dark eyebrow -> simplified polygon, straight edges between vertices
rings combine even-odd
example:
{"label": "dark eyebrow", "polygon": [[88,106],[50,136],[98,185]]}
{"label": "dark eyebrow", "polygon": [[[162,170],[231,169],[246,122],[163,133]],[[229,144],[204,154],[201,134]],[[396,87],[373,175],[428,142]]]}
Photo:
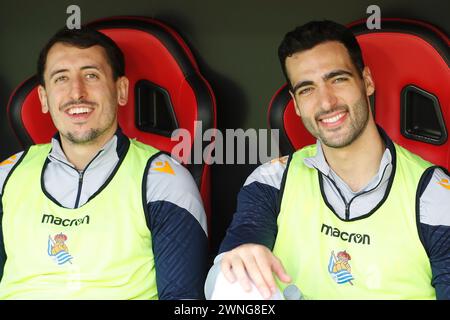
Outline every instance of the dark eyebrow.
{"label": "dark eyebrow", "polygon": [[99,71],[101,71],[99,67],[97,66],[91,65],[87,65],[89,66],[85,66],[81,67],[81,70],[90,69],[95,69]]}
{"label": "dark eyebrow", "polygon": [[306,86],[311,85],[315,82],[311,81],[307,80],[308,81],[303,81],[299,82],[293,87],[292,92],[294,93],[300,88]]}
{"label": "dark eyebrow", "polygon": [[50,79],[52,79],[56,74],[68,71],[68,69],[60,69],[53,71],[50,75]]}
{"label": "dark eyebrow", "polygon": [[349,75],[347,76],[353,77],[353,74],[351,72],[344,70],[334,70],[336,71],[332,71],[324,75],[323,78],[324,80],[328,80],[338,76],[345,75]]}
{"label": "dark eyebrow", "polygon": [[[52,77],[59,73],[66,72],[69,70],[67,69],[60,69],[53,71],[50,75],[50,79],[54,78]],[[101,71],[100,68],[94,65],[89,65],[81,67],[81,70],[91,69],[95,69],[96,70]]]}
{"label": "dark eyebrow", "polygon": [[[326,74],[322,77],[325,81],[333,78],[338,76],[345,75],[352,77],[353,77],[353,74],[351,72],[344,70],[335,70]],[[292,92],[294,93],[300,88],[306,86],[315,84],[313,83],[315,82],[308,80],[304,80],[306,81],[302,81],[298,82],[295,86],[293,86]]]}

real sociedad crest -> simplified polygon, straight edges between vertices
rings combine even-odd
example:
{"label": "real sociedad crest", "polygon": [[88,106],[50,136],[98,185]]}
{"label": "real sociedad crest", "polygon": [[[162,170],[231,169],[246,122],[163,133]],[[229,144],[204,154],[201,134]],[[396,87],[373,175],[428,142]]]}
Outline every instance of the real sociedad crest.
{"label": "real sociedad crest", "polygon": [[339,284],[350,283],[352,286],[353,284],[351,280],[355,280],[354,279],[351,273],[351,267],[348,261],[351,260],[351,256],[344,250],[339,252],[336,256],[332,250],[328,266],[328,270],[334,281]]}
{"label": "real sociedad crest", "polygon": [[55,262],[59,265],[62,265],[68,262],[70,263],[73,258],[69,253],[67,246],[65,243],[68,239],[66,235],[62,233],[58,233],[60,234],[55,235],[53,240],[49,234],[48,243],[48,255],[54,258]]}

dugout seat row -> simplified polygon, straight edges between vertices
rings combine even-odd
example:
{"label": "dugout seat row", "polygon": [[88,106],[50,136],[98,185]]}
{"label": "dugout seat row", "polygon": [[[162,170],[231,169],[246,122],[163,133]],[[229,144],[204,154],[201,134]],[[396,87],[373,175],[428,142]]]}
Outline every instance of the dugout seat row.
{"label": "dugout seat row", "polygon": [[[443,32],[424,22],[400,19],[383,19],[380,30],[367,30],[364,20],[349,25],[361,45],[365,62],[370,68],[375,81],[374,108],[375,119],[397,143],[439,165],[450,168],[450,144],[448,140],[448,127],[450,123],[450,106],[449,39]],[[150,144],[161,150],[170,152],[177,141],[171,141],[171,133],[178,128],[185,128],[191,133],[191,147],[196,136],[201,134],[194,125],[194,121],[201,121],[203,130],[216,128],[216,103],[213,91],[200,71],[193,54],[186,43],[176,31],[161,21],[143,17],[114,17],[93,22],[89,24],[114,40],[124,52],[126,63],[126,74],[130,81],[129,103],[119,111],[119,123],[125,134],[144,143]],[[42,114],[37,93],[37,77],[32,77],[21,84],[12,94],[8,106],[8,115],[12,127],[24,149],[32,144],[49,142],[56,130],[48,114]],[[270,102],[268,116],[270,129],[280,129],[280,151],[285,154],[315,142],[296,115],[287,86],[283,85],[275,94]],[[200,190],[207,214],[209,226],[211,224],[210,166],[204,164],[186,164]],[[183,155],[183,159],[189,159],[189,155]]]}

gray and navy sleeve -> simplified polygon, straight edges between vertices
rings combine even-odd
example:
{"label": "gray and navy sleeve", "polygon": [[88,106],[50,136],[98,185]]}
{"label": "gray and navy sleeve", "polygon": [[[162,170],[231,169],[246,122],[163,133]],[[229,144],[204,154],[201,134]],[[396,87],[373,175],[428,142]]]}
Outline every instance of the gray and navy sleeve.
{"label": "gray and navy sleeve", "polygon": [[237,205],[237,209],[219,249],[219,253],[214,260],[214,264],[209,271],[205,284],[205,296],[210,300],[215,286],[217,277],[220,272],[220,264],[224,253],[233,249],[243,244],[250,243],[263,245],[272,250],[275,243],[277,232],[278,203],[281,184],[286,167],[287,157],[283,157],[261,165],[249,176],[238,194]]}
{"label": "gray and navy sleeve", "polygon": [[428,176],[424,177],[425,182],[420,189],[419,231],[421,239],[430,261],[432,272],[432,284],[435,288],[438,299],[450,299],[450,180],[449,173],[439,168],[429,172]]}
{"label": "gray and navy sleeve", "polygon": [[152,161],[147,178],[147,208],[149,225],[152,236],[152,242],[155,261],[157,287],[159,299],[165,300],[182,299],[204,299],[203,287],[206,276],[208,260],[208,248],[206,216],[198,189],[191,175],[184,167],[167,155],[161,154]]}
{"label": "gray and navy sleeve", "polygon": [[286,166],[287,157],[273,160],[258,167],[248,178],[238,194],[237,209],[219,250],[219,254],[231,250],[240,245],[247,243],[261,244],[272,250],[275,243],[277,232],[278,201],[281,183]]}

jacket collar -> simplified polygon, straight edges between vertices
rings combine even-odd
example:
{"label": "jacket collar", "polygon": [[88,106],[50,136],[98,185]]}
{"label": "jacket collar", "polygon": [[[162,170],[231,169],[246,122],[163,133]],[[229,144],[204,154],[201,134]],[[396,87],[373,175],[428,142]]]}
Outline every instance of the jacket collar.
{"label": "jacket collar", "polygon": [[[111,158],[115,159],[124,157],[129,145],[129,140],[127,136],[122,132],[121,128],[118,128],[112,138],[99,150],[97,154],[94,158],[94,162],[100,162],[106,159]],[[51,144],[52,148],[47,158],[51,161],[58,161],[66,164],[72,167],[74,167],[67,158],[62,148],[60,136],[58,132],[52,137]],[[94,164],[90,164],[91,167]]]}

